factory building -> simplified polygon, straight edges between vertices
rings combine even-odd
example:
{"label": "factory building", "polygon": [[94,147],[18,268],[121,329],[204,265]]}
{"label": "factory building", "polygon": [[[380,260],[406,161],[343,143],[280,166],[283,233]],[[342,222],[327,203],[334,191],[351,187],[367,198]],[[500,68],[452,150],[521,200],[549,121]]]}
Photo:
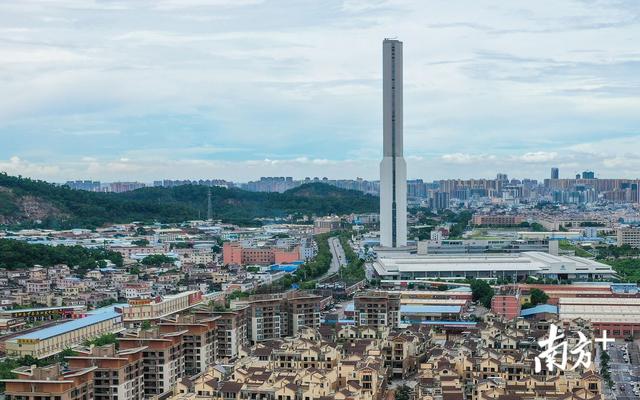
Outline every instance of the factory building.
{"label": "factory building", "polygon": [[609,279],[615,275],[615,271],[608,265],[592,260],[578,257],[558,256],[540,252],[525,252],[520,254],[446,255],[431,255],[391,254],[378,257],[373,266],[377,275],[384,280],[407,281],[411,280],[446,279],[464,279],[468,278],[483,279],[506,279],[517,281],[532,276],[563,280],[578,280]]}
{"label": "factory building", "polygon": [[595,336],[599,337],[605,330],[608,337],[621,338],[633,338],[640,337],[640,298],[632,297],[597,298],[591,297],[576,297],[572,298],[559,298],[559,318],[563,320],[569,320],[579,318],[592,322]]}
{"label": "factory building", "polygon": [[121,332],[124,328],[121,315],[113,310],[108,310],[68,322],[32,332],[11,339],[6,342],[6,351],[8,355],[17,357],[30,356],[40,359],[55,355],[66,349],[79,345],[90,339],[106,334]]}

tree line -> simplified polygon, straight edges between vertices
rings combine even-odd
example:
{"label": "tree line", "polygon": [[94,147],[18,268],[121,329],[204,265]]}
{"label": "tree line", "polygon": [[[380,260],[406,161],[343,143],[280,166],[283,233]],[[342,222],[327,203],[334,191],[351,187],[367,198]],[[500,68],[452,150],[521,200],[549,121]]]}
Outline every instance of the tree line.
{"label": "tree line", "polygon": [[[27,227],[43,227],[57,229],[82,228],[94,228],[110,223],[121,223],[134,221],[151,222],[181,222],[192,219],[203,218],[207,215],[207,197],[211,191],[213,218],[241,225],[260,225],[259,218],[278,218],[290,215],[321,215],[375,212],[380,207],[378,198],[358,191],[342,189],[321,183],[306,184],[282,193],[252,192],[234,188],[209,187],[197,185],[185,185],[171,188],[149,187],[123,193],[99,193],[71,189],[65,186],[59,186],[43,181],[11,176],[0,172],[0,186],[9,190],[0,190],[0,221],[4,219],[6,224]],[[44,204],[48,214],[39,222],[26,217],[18,205],[27,195]]]}

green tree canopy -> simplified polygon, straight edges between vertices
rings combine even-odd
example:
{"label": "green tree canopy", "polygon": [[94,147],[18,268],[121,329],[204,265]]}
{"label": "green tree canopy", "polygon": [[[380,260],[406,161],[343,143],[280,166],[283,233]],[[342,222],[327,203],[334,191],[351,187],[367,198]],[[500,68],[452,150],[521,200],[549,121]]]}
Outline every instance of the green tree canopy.
{"label": "green tree canopy", "polygon": [[494,295],[494,290],[486,281],[482,280],[473,280],[471,283],[472,297],[473,301],[477,301],[481,303],[484,307],[489,308],[491,307],[491,301]]}
{"label": "green tree canopy", "polygon": [[79,266],[82,272],[99,266],[99,262],[105,259],[109,260],[120,267],[123,265],[123,258],[120,253],[98,248],[89,249],[78,245],[74,246],[51,246],[43,244],[33,244],[22,241],[10,239],[0,239],[0,269],[22,269],[29,268],[37,264],[45,267],[49,267],[61,264],[65,264],[70,267]]}
{"label": "green tree canopy", "polygon": [[535,288],[533,288],[530,292],[531,301],[532,306],[536,306],[540,304],[546,304],[549,298],[549,296],[542,290]]}
{"label": "green tree canopy", "polygon": [[161,266],[162,264],[169,263],[174,263],[175,259],[162,254],[154,254],[144,257],[141,261],[142,265],[153,266]]}
{"label": "green tree canopy", "polygon": [[136,239],[138,240],[133,240],[132,242],[135,246],[144,247],[149,245],[149,241],[146,239]]}

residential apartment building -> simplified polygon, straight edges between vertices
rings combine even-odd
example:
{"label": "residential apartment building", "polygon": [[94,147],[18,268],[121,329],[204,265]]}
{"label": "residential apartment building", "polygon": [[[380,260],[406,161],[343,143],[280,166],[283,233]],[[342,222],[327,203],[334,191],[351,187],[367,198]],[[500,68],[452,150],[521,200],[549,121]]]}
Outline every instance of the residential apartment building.
{"label": "residential apartment building", "polygon": [[340,229],[341,225],[341,218],[337,216],[327,216],[329,217],[316,218],[314,221],[314,235],[320,234],[327,233]]}
{"label": "residential apartment building", "polygon": [[26,289],[27,293],[48,293],[51,289],[51,282],[48,280],[30,280],[26,282]]}
{"label": "residential apartment building", "polygon": [[249,340],[252,343],[294,335],[304,326],[317,329],[320,325],[320,307],[323,297],[303,292],[291,292],[269,295],[256,295],[242,300],[232,301],[231,308],[247,307],[247,332]]}
{"label": "residential apartment building", "polygon": [[190,314],[184,315],[177,315],[171,318],[162,320],[158,323],[159,331],[162,334],[186,331],[183,336],[183,347],[185,370],[186,376],[191,376],[206,370],[207,366],[215,364],[217,359],[216,355],[217,345],[217,336],[216,325],[217,317],[206,317],[199,315]]}
{"label": "residential apartment building", "polygon": [[94,400],[144,400],[143,361],[143,353],[147,348],[143,346],[118,351],[113,343],[105,346],[76,349],[77,355],[65,358],[71,369],[83,369],[95,367],[94,372]]}
{"label": "residential apartment building", "polygon": [[508,320],[511,320],[520,316],[521,308],[521,295],[520,290],[516,287],[503,287],[494,295],[491,301],[491,311],[495,314],[500,316]]}
{"label": "residential apartment building", "polygon": [[134,325],[146,320],[156,320],[170,316],[198,305],[204,301],[204,297],[200,291],[187,291],[178,294],[146,299],[130,299],[127,305],[121,306],[116,308],[122,315],[124,322],[129,325]]}
{"label": "residential apartment building", "polygon": [[426,349],[430,342],[429,329],[414,328],[401,331],[395,331],[389,334],[384,343],[383,349],[385,360],[385,364],[389,369],[392,378],[403,379],[417,371],[422,358],[426,353]]}
{"label": "residential apartment building", "polygon": [[386,392],[387,370],[380,356],[356,353],[344,357],[337,344],[323,340],[317,330],[305,328],[301,330],[297,336],[272,341],[268,344],[258,344],[250,349],[247,356],[237,360],[224,372],[217,368],[211,368],[204,374],[182,381],[177,385],[174,396],[167,400],[239,400],[243,399],[284,400],[324,400],[328,399],[351,400],[382,400]]}
{"label": "residential apartment building", "polygon": [[247,325],[246,315],[248,307],[238,307],[233,310],[219,311],[203,309],[195,311],[197,315],[213,316],[216,320],[216,354],[217,360],[224,362],[228,362],[237,358],[241,349],[247,346],[248,342]]}
{"label": "residential apartment building", "polygon": [[156,246],[136,246],[114,245],[108,246],[108,249],[120,253],[124,257],[131,260],[134,256],[141,255],[166,254],[169,250],[169,244],[165,244],[160,245]]}
{"label": "residential apartment building", "polygon": [[287,335],[289,336],[296,335],[302,327],[307,327],[317,329],[320,327],[320,316],[322,296],[300,292],[297,296],[289,298],[285,300],[288,321],[287,322]]}
{"label": "residential apartment building", "polygon": [[640,227],[622,227],[617,229],[616,233],[618,246],[628,245],[635,248],[640,248]]}
{"label": "residential apartment building", "polygon": [[[532,322],[521,319],[510,321],[488,313],[481,328],[447,340],[432,341],[418,372],[417,380],[418,384],[413,391],[414,398],[424,400],[437,398],[478,400],[495,399],[563,399],[600,400],[604,399],[602,378],[597,373],[595,363],[588,366],[581,365],[571,370],[551,369],[543,368],[536,372],[534,359],[539,355],[540,350],[536,345],[537,341],[547,336],[551,323],[562,326],[568,332],[580,331],[587,337],[593,337],[593,332],[589,324],[579,320],[561,322],[552,320]],[[578,335],[570,334],[564,338],[570,348],[575,348],[579,341]],[[568,353],[567,365],[575,365],[580,355]],[[434,340],[437,334],[432,331],[431,335]]]}
{"label": "residential apartment building", "polygon": [[179,380],[185,376],[185,363],[183,337],[189,330],[176,331],[169,333],[160,333],[158,327],[130,333],[119,339],[120,350],[136,349],[142,347],[147,347],[143,352],[143,371],[144,393],[145,397],[157,396],[169,392]]}
{"label": "residential apartment building", "polygon": [[383,330],[398,327],[400,320],[400,293],[375,291],[357,293],[354,297],[354,315],[356,326],[368,326],[378,330]]}
{"label": "residential apartment building", "polygon": [[90,400],[94,398],[94,391],[93,384],[95,367],[64,371],[58,363],[44,367],[28,366],[13,370],[17,378],[1,380],[5,383],[4,400],[43,400],[47,399],[64,400]]}

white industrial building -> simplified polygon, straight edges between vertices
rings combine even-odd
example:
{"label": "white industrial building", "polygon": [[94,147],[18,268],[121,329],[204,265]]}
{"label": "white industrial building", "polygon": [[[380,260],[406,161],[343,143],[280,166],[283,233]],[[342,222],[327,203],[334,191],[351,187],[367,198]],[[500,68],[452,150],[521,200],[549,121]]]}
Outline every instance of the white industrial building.
{"label": "white industrial building", "polygon": [[476,278],[481,279],[522,279],[532,275],[552,279],[569,280],[611,279],[616,272],[608,265],[593,260],[577,257],[551,255],[543,252],[526,252],[507,254],[493,254],[433,255],[397,254],[380,255],[373,265],[378,276],[385,280],[454,279]]}

